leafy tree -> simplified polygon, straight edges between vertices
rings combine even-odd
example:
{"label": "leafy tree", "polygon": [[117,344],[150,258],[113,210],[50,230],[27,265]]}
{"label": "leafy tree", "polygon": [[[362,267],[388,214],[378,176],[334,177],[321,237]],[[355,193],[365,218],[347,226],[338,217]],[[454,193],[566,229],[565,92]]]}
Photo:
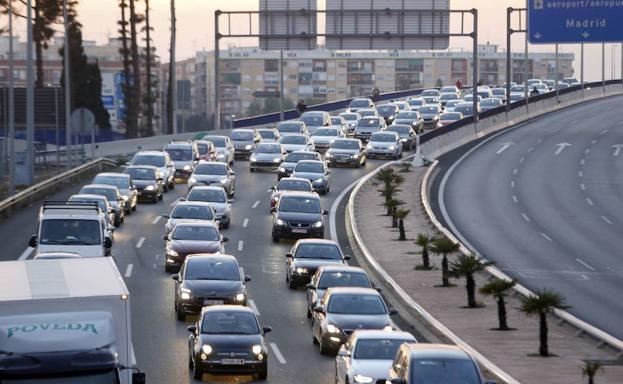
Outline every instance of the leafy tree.
{"label": "leafy tree", "polygon": [[521,310],[529,316],[535,315],[539,315],[539,338],[540,342],[539,349],[539,355],[543,357],[550,356],[548,344],[548,333],[547,314],[552,312],[556,309],[566,309],[571,308],[565,304],[565,299],[558,293],[545,289],[543,289],[528,297],[522,299]]}
{"label": "leafy tree", "polygon": [[449,281],[449,266],[447,256],[454,253],[458,252],[460,248],[460,245],[451,241],[451,240],[446,237],[442,237],[434,240],[433,244],[430,248],[430,251],[435,254],[443,256],[442,263],[442,287],[448,287],[452,286]]}
{"label": "leafy tree", "polygon": [[495,278],[487,283],[479,289],[481,294],[492,296],[497,299],[498,319],[499,325],[498,329],[504,331],[509,329],[507,322],[507,316],[505,299],[508,295],[508,291],[516,285],[516,280],[504,280]]}
{"label": "leafy tree", "polygon": [[[271,113],[280,112],[280,98],[265,98],[264,101],[264,106],[262,110],[262,114],[267,114]],[[295,104],[288,98],[284,98],[284,111],[295,108]]]}
{"label": "leafy tree", "polygon": [[588,379],[588,384],[594,384],[594,378],[599,371],[604,370],[603,365],[598,361],[585,361],[585,365],[581,368],[583,377],[587,377]]}
{"label": "leafy tree", "polygon": [[468,255],[460,255],[457,260],[451,263],[452,269],[451,267],[450,275],[456,278],[465,278],[466,282],[466,288],[468,300],[468,308],[474,308],[478,306],[476,302],[475,295],[476,284],[474,277],[475,274],[494,264],[493,262],[486,261],[479,257],[473,254]]}
{"label": "leafy tree", "polygon": [[426,234],[422,233],[418,233],[417,238],[415,243],[422,248],[421,254],[422,254],[423,263],[421,267],[423,269],[430,270],[431,268],[430,264],[429,251],[430,248],[436,239],[434,236],[430,236]]}
{"label": "leafy tree", "polygon": [[410,210],[402,208],[398,208],[395,212],[395,216],[397,217],[398,221],[399,232],[400,234],[399,240],[402,241],[406,240],[406,236],[404,224],[404,220],[406,217],[410,212]]}
{"label": "leafy tree", "polygon": [[256,99],[254,99],[250,104],[246,112],[247,116],[252,116],[261,115],[262,113],[262,106],[260,102]]}

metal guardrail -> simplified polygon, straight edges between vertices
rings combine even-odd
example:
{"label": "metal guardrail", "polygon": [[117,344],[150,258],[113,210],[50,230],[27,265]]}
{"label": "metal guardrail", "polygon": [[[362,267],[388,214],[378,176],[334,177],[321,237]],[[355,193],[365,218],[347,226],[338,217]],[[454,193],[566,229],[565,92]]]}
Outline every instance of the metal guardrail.
{"label": "metal guardrail", "polygon": [[30,202],[34,197],[63,182],[90,170],[95,167],[108,166],[115,166],[117,165],[116,161],[106,158],[99,158],[67,171],[38,183],[5,199],[0,202],[0,214],[5,214],[13,208],[22,204]]}

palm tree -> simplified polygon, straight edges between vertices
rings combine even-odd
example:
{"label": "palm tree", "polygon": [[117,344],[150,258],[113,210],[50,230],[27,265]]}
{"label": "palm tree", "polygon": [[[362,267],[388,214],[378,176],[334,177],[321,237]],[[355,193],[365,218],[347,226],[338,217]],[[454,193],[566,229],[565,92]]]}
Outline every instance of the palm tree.
{"label": "palm tree", "polygon": [[495,278],[480,288],[480,294],[489,295],[497,299],[499,330],[505,331],[510,329],[507,324],[507,315],[505,305],[505,299],[508,295],[508,291],[516,285],[516,280],[504,280]]}
{"label": "palm tree", "polygon": [[398,219],[396,215],[396,210],[403,205],[404,205],[404,201],[391,197],[387,202],[387,209],[392,217],[392,227],[394,228],[398,227]]}
{"label": "palm tree", "polygon": [[594,384],[594,378],[596,375],[600,370],[604,370],[603,366],[600,362],[596,361],[585,361],[585,365],[581,368],[583,377],[588,377],[588,384]]}
{"label": "palm tree", "polygon": [[442,287],[448,287],[452,286],[449,281],[449,269],[447,256],[454,253],[458,252],[460,248],[460,245],[451,241],[451,240],[446,237],[436,238],[435,240],[430,248],[430,251],[435,254],[443,256],[442,263]]}
{"label": "palm tree", "polygon": [[395,212],[395,216],[397,217],[399,224],[398,223],[399,231],[400,235],[399,240],[402,241],[406,240],[406,235],[404,225],[404,220],[408,214],[409,214],[410,210],[402,208],[398,208]]}
{"label": "palm tree", "polygon": [[478,306],[476,302],[475,295],[476,284],[475,282],[474,275],[479,272],[484,270],[487,267],[495,263],[487,261],[473,254],[469,255],[460,255],[457,260],[451,263],[452,268],[451,269],[450,275],[456,278],[465,278],[466,282],[466,288],[469,308],[475,308]]}
{"label": "palm tree", "polygon": [[521,310],[529,316],[535,315],[539,315],[539,334],[540,338],[539,355],[545,357],[549,356],[547,314],[552,312],[556,309],[566,309],[571,308],[565,304],[565,299],[558,293],[545,289],[543,289],[534,294],[522,299]]}
{"label": "palm tree", "polygon": [[393,198],[398,190],[397,186],[391,184],[386,188],[380,190],[381,194],[384,198],[385,199],[384,204],[387,210],[386,214],[389,216],[393,214],[393,207],[395,207],[397,199]]}
{"label": "palm tree", "polygon": [[[436,239],[434,236],[430,236],[426,234],[422,233],[418,233],[417,238],[415,243],[422,248],[422,252],[421,250],[423,264],[421,266],[422,269],[430,270],[431,268],[430,266],[429,249]],[[417,270],[417,265],[416,268]]]}

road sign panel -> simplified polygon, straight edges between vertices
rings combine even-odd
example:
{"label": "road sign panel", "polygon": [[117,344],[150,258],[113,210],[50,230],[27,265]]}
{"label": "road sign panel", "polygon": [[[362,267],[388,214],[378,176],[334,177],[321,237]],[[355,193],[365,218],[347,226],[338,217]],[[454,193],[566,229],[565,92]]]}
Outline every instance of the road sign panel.
{"label": "road sign panel", "polygon": [[576,43],[617,42],[623,41],[623,2],[610,0],[527,0],[528,6],[528,30],[529,42],[533,44]]}

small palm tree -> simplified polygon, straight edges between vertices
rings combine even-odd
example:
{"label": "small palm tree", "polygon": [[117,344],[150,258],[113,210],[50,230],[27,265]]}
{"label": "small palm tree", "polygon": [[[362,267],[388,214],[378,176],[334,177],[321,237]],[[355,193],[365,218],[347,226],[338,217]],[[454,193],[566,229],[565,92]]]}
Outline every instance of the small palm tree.
{"label": "small palm tree", "polygon": [[392,227],[394,228],[398,227],[398,220],[396,216],[396,211],[400,206],[404,205],[404,201],[403,201],[399,199],[391,198],[387,203],[388,215],[392,215]]}
{"label": "small palm tree", "polygon": [[452,269],[451,267],[450,275],[456,278],[466,278],[466,288],[469,308],[474,308],[478,306],[476,302],[475,293],[476,285],[474,277],[475,274],[483,270],[487,267],[495,263],[487,261],[473,254],[468,255],[460,255],[457,260],[451,263]]}
{"label": "small palm tree", "polygon": [[507,322],[507,316],[505,304],[505,299],[508,295],[508,291],[516,285],[516,280],[504,280],[496,278],[487,283],[479,290],[481,294],[492,296],[497,299],[498,318],[499,324],[498,330],[504,331],[509,329]]}
{"label": "small palm tree", "polygon": [[408,214],[409,214],[410,210],[402,208],[398,208],[395,212],[395,215],[398,220],[398,224],[399,230],[400,235],[399,240],[402,241],[406,240],[406,236],[404,224],[404,220]]}
{"label": "small palm tree", "polygon": [[535,315],[539,315],[539,334],[540,338],[539,355],[545,357],[549,356],[547,314],[552,312],[556,309],[566,309],[571,308],[565,304],[565,299],[558,293],[546,289],[542,289],[535,294],[522,299],[521,310],[529,316]]}
{"label": "small palm tree", "polygon": [[393,198],[395,197],[395,195],[398,191],[398,187],[392,184],[388,185],[390,186],[387,186],[381,190],[380,191],[385,200],[384,204],[387,209],[387,214],[388,216],[392,215],[392,200],[397,200]]}
{"label": "small palm tree", "polygon": [[422,233],[418,233],[417,238],[415,243],[422,248],[421,252],[422,256],[422,262],[421,269],[431,270],[430,262],[429,253],[429,249],[432,245],[436,239],[434,236],[430,236],[426,234]]}
{"label": "small palm tree", "polygon": [[594,384],[594,378],[596,375],[600,370],[604,370],[603,366],[600,362],[596,361],[585,361],[585,365],[581,368],[583,377],[588,377],[588,384]]}
{"label": "small palm tree", "polygon": [[449,268],[447,256],[454,253],[458,252],[460,248],[460,245],[451,241],[451,240],[446,237],[436,238],[435,240],[430,248],[430,251],[435,254],[443,256],[442,263],[442,287],[448,287],[452,286],[449,281]]}

